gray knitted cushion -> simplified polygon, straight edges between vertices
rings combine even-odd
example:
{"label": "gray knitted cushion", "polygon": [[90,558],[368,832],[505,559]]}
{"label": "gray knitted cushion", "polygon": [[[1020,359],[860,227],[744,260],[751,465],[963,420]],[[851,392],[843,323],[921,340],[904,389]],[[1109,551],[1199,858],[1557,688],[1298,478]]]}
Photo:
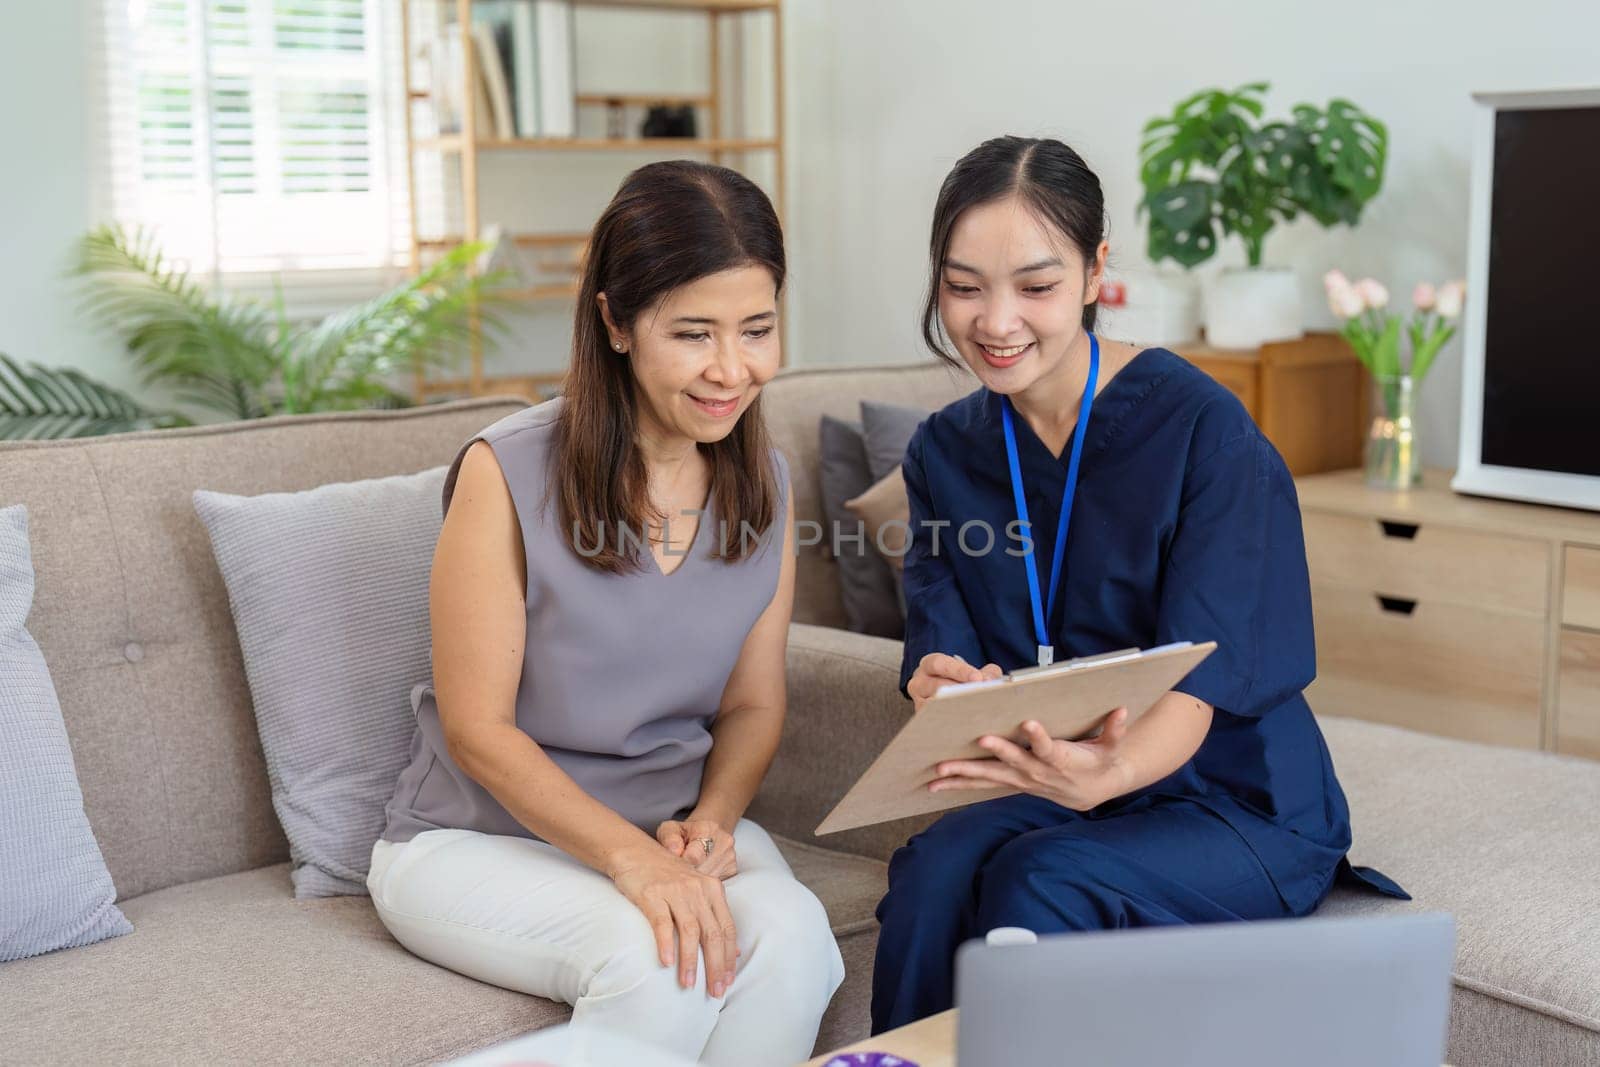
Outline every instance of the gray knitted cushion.
{"label": "gray knitted cushion", "polygon": [[371,849],[385,826],[384,810],[407,759],[415,723],[409,701],[411,687],[430,678],[429,573],[440,526],[444,467],[415,474],[248,497],[198,490],[193,497],[228,591],[278,817],[289,840],[297,898],[364,894]]}
{"label": "gray knitted cushion", "polygon": [[41,651],[24,626],[33,602],[34,579],[25,507],[18,505],[0,508],[0,963],[130,933],[133,928],[115,904],[116,891],[86,816],[71,749],[55,690]]}

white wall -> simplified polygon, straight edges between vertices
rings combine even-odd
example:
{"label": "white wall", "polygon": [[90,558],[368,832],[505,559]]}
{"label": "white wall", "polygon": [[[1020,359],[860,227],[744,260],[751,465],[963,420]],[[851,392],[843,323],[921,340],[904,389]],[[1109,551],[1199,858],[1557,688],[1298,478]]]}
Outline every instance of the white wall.
{"label": "white wall", "polygon": [[87,85],[90,0],[64,0],[7,9],[0,37],[0,174],[0,351],[26,362],[76,366],[112,384],[128,388],[136,379],[115,341],[87,327],[63,275],[69,262],[73,243],[93,222],[89,183],[91,152],[89,129],[92,89]]}
{"label": "white wall", "polygon": [[[1386,186],[1355,232],[1297,224],[1269,237],[1266,257],[1301,271],[1310,326],[1330,326],[1317,279],[1328,267],[1378,275],[1400,296],[1415,279],[1463,274],[1471,90],[1600,84],[1600,5],[1590,0],[1525,0],[1513,9],[1486,1],[1358,0],[1339,6],[1220,0],[1197,14],[1154,0],[1097,4],[987,0],[786,0],[785,11],[789,359],[797,365],[922,359],[915,323],[924,280],[927,228],[936,187],[955,159],[986,137],[1005,132],[1062,137],[1079,150],[1102,177],[1110,210],[1114,268],[1144,268],[1143,236],[1135,223],[1137,138],[1140,125],[1195,88],[1269,79],[1271,109],[1347,95],[1390,124],[1391,153]],[[0,38],[0,143],[8,146],[0,173],[0,349],[20,358],[75,365],[123,386],[134,381],[117,343],[85,327],[61,274],[74,239],[95,220],[90,205],[92,87],[87,77],[93,0],[65,0],[17,9]],[[579,79],[584,89],[699,89],[705,36],[689,15],[655,15],[648,22],[593,10],[580,19]],[[525,210],[550,226],[550,203],[585,225],[566,199],[597,211],[635,158],[551,158],[545,178],[506,159],[484,167],[485,221]],[[1452,345],[1424,385],[1423,413],[1429,463],[1454,464],[1460,351]],[[498,370],[561,365],[571,308],[550,308],[496,360]],[[761,77],[767,41],[759,30],[726,55]],[[753,124],[766,110],[759,85],[747,100]],[[1244,257],[1232,246],[1207,271]]]}
{"label": "white wall", "polygon": [[[1003,133],[1060,137],[1078,150],[1102,179],[1111,219],[1112,266],[1133,271],[1149,265],[1133,212],[1138,199],[1137,148],[1140,126],[1196,89],[1269,80],[1268,113],[1285,113],[1296,103],[1347,96],[1388,124],[1391,141],[1386,185],[1355,231],[1297,223],[1268,237],[1265,259],[1300,271],[1308,326],[1331,327],[1318,279],[1330,267],[1380,277],[1404,301],[1415,281],[1464,275],[1471,91],[1600,84],[1600,5],[1590,0],[1525,0],[1513,6],[1488,1],[1356,0],[1337,5],[1258,0],[1223,0],[1200,6],[1141,0],[1091,4],[994,0],[787,0],[791,183],[796,190],[789,237],[796,276],[791,312],[791,361],[810,364],[921,359],[915,320],[925,281],[928,230],[936,188],[954,161],[983,139]],[[1426,462],[1454,466],[1459,416],[1459,341],[1445,351],[1423,387],[1422,412]],[[1244,260],[1235,242],[1203,271]]]}

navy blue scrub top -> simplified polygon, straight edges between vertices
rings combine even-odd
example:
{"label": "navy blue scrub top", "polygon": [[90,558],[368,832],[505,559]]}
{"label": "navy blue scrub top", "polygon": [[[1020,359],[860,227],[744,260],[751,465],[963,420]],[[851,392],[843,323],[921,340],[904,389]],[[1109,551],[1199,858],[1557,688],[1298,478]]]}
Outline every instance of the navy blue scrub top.
{"label": "navy blue scrub top", "polygon": [[[1351,839],[1347,804],[1325,743],[1302,692],[1316,674],[1309,582],[1296,489],[1284,463],[1237,399],[1216,381],[1171,351],[1152,347],[1141,352],[1106,384],[1093,403],[1054,615],[1045,621],[1058,659],[1179,641],[1217,641],[1218,649],[1174,688],[1214,706],[1213,724],[1195,756],[1173,775],[1089,812],[1093,818],[1181,798],[1209,809],[1233,827],[1255,851],[1288,907],[1301,914],[1316,906],[1339,874],[1398,897],[1405,892],[1381,874],[1345,862]],[[1020,541],[1006,534],[1016,518],[1002,429],[1001,397],[983,388],[933,414],[917,428],[903,464],[912,531],[903,569],[907,616],[901,690],[928,652],[956,653],[977,667],[992,662],[1009,671],[1037,663],[1037,647],[1023,559]],[[1056,536],[1070,445],[1054,456],[1020,416],[1014,423],[1036,559],[1044,582]],[[961,526],[978,519],[995,532],[992,551],[982,526]]]}

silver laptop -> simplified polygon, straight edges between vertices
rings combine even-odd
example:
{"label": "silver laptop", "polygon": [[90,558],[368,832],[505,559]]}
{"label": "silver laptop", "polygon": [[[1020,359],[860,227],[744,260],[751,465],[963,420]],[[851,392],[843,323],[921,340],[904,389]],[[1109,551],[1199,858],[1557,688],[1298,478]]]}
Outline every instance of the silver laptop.
{"label": "silver laptop", "polygon": [[1390,917],[1278,920],[1051,935],[1033,944],[991,945],[976,940],[961,947],[956,960],[959,1067],[1165,1067],[1348,1067],[1353,1064],[1393,1067],[1439,1067],[1444,1058],[1454,954],[1454,923],[1449,914],[1427,914]]}

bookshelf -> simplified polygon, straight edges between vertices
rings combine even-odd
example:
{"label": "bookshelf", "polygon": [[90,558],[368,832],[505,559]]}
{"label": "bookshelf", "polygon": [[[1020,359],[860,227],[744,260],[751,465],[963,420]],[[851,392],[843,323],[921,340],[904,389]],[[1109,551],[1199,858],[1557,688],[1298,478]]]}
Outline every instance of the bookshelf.
{"label": "bookshelf", "polygon": [[[499,137],[482,128],[485,117],[474,104],[479,74],[476,48],[462,44],[459,77],[459,128],[435,135],[418,133],[414,108],[435,100],[443,85],[414,85],[413,42],[420,27],[413,25],[412,0],[399,0],[404,73],[406,170],[410,200],[410,267],[413,274],[421,272],[429,255],[481,237],[483,224],[478,162],[482,153],[529,153],[531,158],[552,153],[636,153],[668,158],[703,157],[720,164],[730,155],[771,153],[773,202],[781,220],[784,215],[784,165],[782,0],[570,0],[574,19],[583,8],[686,12],[704,15],[708,39],[706,91],[694,93],[597,93],[574,91],[573,109],[609,107],[692,106],[704,123],[698,137]],[[752,16],[771,18],[773,135],[756,139],[722,135],[730,101],[745,90],[741,80],[722,77],[722,31],[727,19]],[[419,402],[446,396],[479,396],[510,391],[533,397],[560,383],[563,373],[485,375],[481,331],[474,319],[467,378],[430,378],[419,369],[414,378],[414,395]],[[419,155],[434,153],[459,159],[461,233],[421,234],[415,195]],[[586,232],[508,234],[519,249],[528,248],[570,256],[565,265],[580,265],[589,238]],[[579,289],[576,272],[571,281],[528,286],[506,293],[512,300],[550,304],[573,302]],[[455,25],[470,27],[475,0],[437,0],[440,19],[453,10]]]}

